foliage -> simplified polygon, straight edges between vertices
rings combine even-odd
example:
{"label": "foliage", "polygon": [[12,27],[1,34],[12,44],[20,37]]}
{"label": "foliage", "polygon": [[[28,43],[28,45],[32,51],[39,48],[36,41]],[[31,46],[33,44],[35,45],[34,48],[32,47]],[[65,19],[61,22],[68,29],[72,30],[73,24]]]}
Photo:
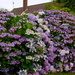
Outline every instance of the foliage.
{"label": "foliage", "polygon": [[51,2],[50,2],[46,4],[45,3],[45,8],[44,6],[45,10],[53,10],[54,8],[54,10],[58,9],[59,10],[61,8],[63,8],[64,4],[60,4],[55,2],[55,1]]}
{"label": "foliage", "polygon": [[[63,2],[62,3],[58,3],[54,1],[46,4],[45,5],[44,9],[47,10],[58,10],[68,12],[71,14],[75,15],[74,11],[75,13],[75,11],[70,9],[68,6],[67,8]],[[67,4],[66,4],[66,5],[70,6]]]}
{"label": "foliage", "polygon": [[56,1],[58,3],[64,3],[65,5],[64,6],[69,8],[74,11],[75,9],[75,0],[53,0]]}
{"label": "foliage", "polygon": [[55,1],[58,3],[65,3],[69,0],[52,0]]}
{"label": "foliage", "polygon": [[75,0],[69,0],[65,3],[65,7],[67,7],[74,11],[75,9]]}

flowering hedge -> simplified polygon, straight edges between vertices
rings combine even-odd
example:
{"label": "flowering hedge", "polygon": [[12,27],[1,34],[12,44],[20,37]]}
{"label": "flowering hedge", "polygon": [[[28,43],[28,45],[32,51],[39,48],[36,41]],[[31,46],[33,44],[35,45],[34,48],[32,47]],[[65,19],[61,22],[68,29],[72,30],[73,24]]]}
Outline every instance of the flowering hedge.
{"label": "flowering hedge", "polygon": [[6,12],[0,12],[0,51],[0,74],[9,75],[40,75],[45,74],[49,72],[63,72],[68,71],[75,72],[75,36],[75,16],[72,15],[62,11],[56,10],[48,11],[50,10],[43,11],[45,10],[39,10],[37,11],[36,11],[32,14],[23,14],[20,16],[16,16],[10,13]]}

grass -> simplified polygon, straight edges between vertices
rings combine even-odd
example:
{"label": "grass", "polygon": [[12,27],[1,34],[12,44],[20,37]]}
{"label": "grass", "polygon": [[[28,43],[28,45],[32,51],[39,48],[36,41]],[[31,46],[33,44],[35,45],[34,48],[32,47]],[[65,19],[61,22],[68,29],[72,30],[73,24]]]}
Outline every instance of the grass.
{"label": "grass", "polygon": [[75,75],[75,73],[67,72],[65,73],[50,73],[46,75]]}

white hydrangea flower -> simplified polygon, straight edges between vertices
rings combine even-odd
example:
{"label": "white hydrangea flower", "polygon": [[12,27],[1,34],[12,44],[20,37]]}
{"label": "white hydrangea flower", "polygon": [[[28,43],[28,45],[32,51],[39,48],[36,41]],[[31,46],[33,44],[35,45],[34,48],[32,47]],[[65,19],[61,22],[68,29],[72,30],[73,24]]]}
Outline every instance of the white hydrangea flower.
{"label": "white hydrangea flower", "polygon": [[42,70],[42,66],[38,64],[37,65],[34,69],[35,72],[38,71]]}
{"label": "white hydrangea flower", "polygon": [[54,67],[52,66],[50,66],[50,71],[54,70]]}
{"label": "white hydrangea flower", "polygon": [[32,47],[32,49],[31,47],[29,51],[33,53],[33,52],[37,52],[36,51],[35,47]]}
{"label": "white hydrangea flower", "polygon": [[73,63],[71,62],[70,61],[70,66],[73,67]]}
{"label": "white hydrangea flower", "polygon": [[38,12],[39,16],[40,15],[46,14],[42,11]]}
{"label": "white hydrangea flower", "polygon": [[48,21],[45,21],[46,26],[48,23]]}
{"label": "white hydrangea flower", "polygon": [[32,69],[36,72],[38,70],[35,68]]}
{"label": "white hydrangea flower", "polygon": [[34,31],[30,29],[27,29],[25,34],[29,35],[32,34],[34,35]]}
{"label": "white hydrangea flower", "polygon": [[33,43],[34,41],[34,39],[32,38],[27,38],[26,40]]}
{"label": "white hydrangea flower", "polygon": [[33,33],[39,37],[41,37],[41,34],[37,32]]}
{"label": "white hydrangea flower", "polygon": [[35,19],[39,19],[39,15],[35,16],[37,18]]}
{"label": "white hydrangea flower", "polygon": [[[27,21],[33,25],[36,25],[38,23],[31,21]],[[34,28],[34,27],[33,26],[33,28]]]}
{"label": "white hydrangea flower", "polygon": [[59,51],[61,55],[65,55],[66,51],[65,50],[61,50]]}
{"label": "white hydrangea flower", "polygon": [[40,60],[40,56],[39,55],[35,55],[33,58],[33,61],[39,61]]}
{"label": "white hydrangea flower", "polygon": [[37,68],[39,71],[43,68],[42,67],[41,65],[37,64]]}
{"label": "white hydrangea flower", "polygon": [[46,60],[48,58],[45,54],[44,56],[44,60]]}
{"label": "white hydrangea flower", "polygon": [[50,70],[52,73],[56,72],[56,68],[55,70],[54,66],[50,66]]}
{"label": "white hydrangea flower", "polygon": [[65,51],[66,54],[69,54],[69,51]]}
{"label": "white hydrangea flower", "polygon": [[22,11],[21,15],[29,15],[27,13],[23,12]]}
{"label": "white hydrangea flower", "polygon": [[59,64],[60,72],[63,72],[63,65],[60,61]]}
{"label": "white hydrangea flower", "polygon": [[65,71],[69,71],[70,70],[68,65],[65,66]]}
{"label": "white hydrangea flower", "polygon": [[41,26],[44,22],[43,19],[37,19],[38,22]]}
{"label": "white hydrangea flower", "polygon": [[39,36],[40,38],[41,36],[41,34],[37,32],[32,31],[34,30],[27,29],[25,34],[30,35],[30,34]]}
{"label": "white hydrangea flower", "polygon": [[39,40],[37,44],[38,44],[43,47],[45,47],[45,43],[43,41]]}
{"label": "white hydrangea flower", "polygon": [[62,63],[64,60],[63,56],[61,59]]}
{"label": "white hydrangea flower", "polygon": [[50,30],[48,28],[46,32],[49,33],[50,33]]}
{"label": "white hydrangea flower", "polygon": [[41,25],[49,34],[50,32],[49,28],[45,25]]}
{"label": "white hydrangea flower", "polygon": [[17,73],[20,75],[27,75],[27,70],[23,70],[25,69],[21,70]]}
{"label": "white hydrangea flower", "polygon": [[[56,69],[56,72],[60,72],[60,69]],[[61,70],[61,72],[62,72],[62,71]]]}
{"label": "white hydrangea flower", "polygon": [[31,56],[26,56],[26,59],[32,60],[34,58]]}
{"label": "white hydrangea flower", "polygon": [[2,12],[6,12],[6,9],[2,8],[0,8],[1,13]]}

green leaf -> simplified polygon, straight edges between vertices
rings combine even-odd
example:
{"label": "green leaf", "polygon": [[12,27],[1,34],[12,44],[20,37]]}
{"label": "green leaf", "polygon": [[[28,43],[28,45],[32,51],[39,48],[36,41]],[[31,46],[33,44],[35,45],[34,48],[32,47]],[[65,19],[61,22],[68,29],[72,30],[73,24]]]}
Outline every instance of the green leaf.
{"label": "green leaf", "polygon": [[26,23],[25,27],[26,25],[26,29],[32,29],[31,23]]}
{"label": "green leaf", "polygon": [[2,40],[3,39],[0,39],[0,43]]}
{"label": "green leaf", "polygon": [[21,62],[24,62],[24,59],[22,57]]}
{"label": "green leaf", "polygon": [[20,59],[21,59],[21,56],[16,56]]}
{"label": "green leaf", "polygon": [[26,64],[30,64],[31,62],[32,61],[27,59],[26,62]]}
{"label": "green leaf", "polygon": [[6,54],[4,54],[4,57],[8,57],[8,55]]}

